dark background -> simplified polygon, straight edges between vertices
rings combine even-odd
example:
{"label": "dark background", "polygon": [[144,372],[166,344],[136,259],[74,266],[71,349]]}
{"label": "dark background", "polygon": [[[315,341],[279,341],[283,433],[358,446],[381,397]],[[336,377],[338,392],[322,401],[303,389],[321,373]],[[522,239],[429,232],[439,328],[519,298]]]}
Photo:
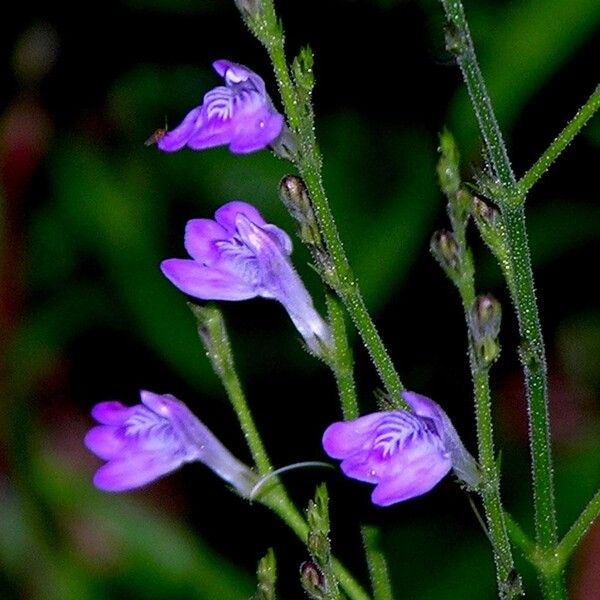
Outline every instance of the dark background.
{"label": "dark background", "polygon": [[[184,297],[163,278],[157,266],[164,257],[183,256],[182,233],[187,219],[211,215],[215,208],[234,197],[256,203],[268,220],[291,232],[294,225],[277,199],[277,182],[291,167],[267,152],[234,157],[225,149],[164,155],[142,143],[158,127],[175,125],[218,81],[209,64],[220,57],[243,63],[262,74],[275,100],[275,86],[264,51],[245,29],[231,1],[127,0],[92,5],[17,5],[0,42],[0,394],[0,592],[3,598],[64,599],[246,598],[252,593],[255,562],[273,545],[279,562],[282,598],[302,598],[296,573],[306,551],[273,514],[239,499],[201,465],[190,466],[144,490],[114,497],[94,490],[90,479],[99,462],[82,447],[91,405],[109,398],[135,404],[139,388],[178,395],[240,458],[250,460],[233,413],[199,343]],[[308,43],[315,52],[317,132],[325,159],[325,183],[350,260],[384,339],[407,387],[433,397],[446,409],[469,448],[475,451],[475,434],[462,311],[456,293],[427,252],[430,234],[447,223],[435,175],[437,134],[446,125],[456,134],[467,180],[483,168],[476,125],[456,66],[444,47],[442,8],[435,1],[325,1],[279,3],[291,56]],[[592,290],[599,247],[600,215],[597,190],[600,123],[594,120],[529,196],[529,229],[549,360],[559,519],[563,533],[600,483],[599,393],[600,313],[597,293]],[[596,0],[467,1],[466,7],[476,46],[517,175],[524,173],[598,84],[600,6]],[[385,509],[370,506],[370,486],[342,479],[335,471],[291,472],[285,479],[300,506],[305,506],[318,481],[327,480],[332,498],[334,550],[366,581],[357,524],[365,522],[382,526],[398,599],[495,598],[492,553],[465,495],[449,476],[427,496]],[[326,425],[340,417],[331,374],[304,352],[283,309],[271,301],[222,304],[248,398],[275,465],[324,458],[319,439]],[[491,373],[506,507],[532,531],[525,405],[516,350],[516,327],[499,271],[472,230],[480,292],[492,292],[504,303],[503,356]],[[595,599],[599,592],[600,529],[595,528],[576,555],[568,578],[573,598]],[[353,340],[363,412],[373,411],[379,382],[358,339]],[[298,242],[293,258],[321,310],[324,291]],[[531,599],[536,597],[534,577],[521,560]]]}

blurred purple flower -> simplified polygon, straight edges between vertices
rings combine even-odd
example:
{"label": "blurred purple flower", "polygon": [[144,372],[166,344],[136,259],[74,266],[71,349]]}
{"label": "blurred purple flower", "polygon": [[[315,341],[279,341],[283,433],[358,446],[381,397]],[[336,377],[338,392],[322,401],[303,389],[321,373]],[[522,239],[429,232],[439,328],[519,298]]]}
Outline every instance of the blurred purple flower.
{"label": "blurred purple flower", "polygon": [[264,148],[276,141],[279,136],[286,133],[286,129],[283,116],[276,111],[266,91],[263,79],[245,66],[225,60],[218,60],[213,63],[213,68],[224,80],[226,85],[216,87],[205,94],[203,104],[191,110],[179,126],[170,131],[159,130],[147,143],[156,143],[160,149],[167,152],[174,152],[186,146],[194,150],[201,150],[227,144],[231,152],[238,154],[250,153]]}
{"label": "blurred purple flower", "polygon": [[277,300],[284,306],[297,329],[310,349],[321,356],[331,344],[331,335],[328,327],[315,309],[311,298],[291,263],[292,242],[286,233],[274,225],[267,224],[256,208],[242,201],[232,201],[219,208],[215,214],[215,219],[194,219],[187,223],[185,235],[185,246],[192,259],[169,259],[162,262],[161,268],[166,277],[183,292],[202,300],[244,300],[259,296]]}
{"label": "blurred purple flower", "polygon": [[376,485],[371,497],[375,505],[386,506],[424,494],[430,490],[453,468],[458,477],[470,487],[475,489],[480,479],[479,470],[474,460],[464,447],[446,413],[431,399],[413,392],[403,392],[402,396],[411,408],[412,412],[400,410],[374,413],[351,421],[334,423],[328,427],[323,436],[323,446],[327,454],[333,458],[342,459],[341,470],[349,477]]}
{"label": "blurred purple flower", "polygon": [[85,437],[85,444],[94,454],[108,462],[97,470],[93,483],[101,490],[115,492],[125,491],[145,485],[189,462],[199,461],[203,463],[236,489],[241,496],[250,497],[251,491],[258,481],[258,476],[232,455],[200,420],[195,417],[183,402],[170,395],[161,395],[146,391],[140,391],[142,403],[129,407],[117,401],[102,402],[93,407],[92,416],[101,424],[92,428]]}

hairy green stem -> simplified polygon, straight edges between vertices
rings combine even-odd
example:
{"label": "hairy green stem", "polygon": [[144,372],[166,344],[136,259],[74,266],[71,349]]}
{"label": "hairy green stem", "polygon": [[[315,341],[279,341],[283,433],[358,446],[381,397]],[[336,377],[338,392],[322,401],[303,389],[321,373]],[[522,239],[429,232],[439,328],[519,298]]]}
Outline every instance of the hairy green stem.
{"label": "hairy green stem", "polygon": [[[305,520],[298,511],[287,498],[279,495],[273,496],[271,491],[264,500],[264,503],[276,513],[294,532],[303,543],[306,543],[308,532],[308,526]],[[347,595],[352,600],[371,600],[369,596],[343,564],[336,558],[332,556],[332,561],[337,579]]]}
{"label": "hairy green stem", "polygon": [[345,420],[356,419],[359,415],[359,410],[353,370],[353,360],[347,337],[343,310],[338,300],[328,293],[326,299],[330,324],[334,341],[334,355],[332,363],[332,368],[336,381],[342,409],[342,413]]}
{"label": "hairy green stem", "polygon": [[243,433],[259,473],[264,475],[272,471],[272,466],[248,405],[235,366],[234,359],[225,323],[221,311],[215,306],[200,306],[189,303],[189,306],[197,320],[199,334],[207,355],[215,371],[221,380],[233,408],[237,416]]}
{"label": "hairy green stem", "polygon": [[572,119],[550,145],[547,149],[530,169],[525,174],[519,181],[518,185],[521,197],[524,197],[531,188],[545,173],[562,152],[600,108],[600,86],[597,86],[584,105],[580,108]]}
{"label": "hairy green stem", "polygon": [[295,162],[309,193],[317,220],[331,260],[331,270],[327,280],[339,295],[353,321],[393,403],[400,408],[408,409],[400,394],[404,387],[364,303],[358,284],[347,259],[323,186],[321,172],[322,160],[315,137],[312,107],[302,99],[293,81],[286,61],[283,32],[277,18],[272,0],[264,0],[263,13],[259,22],[248,22],[250,29],[266,48],[272,63],[289,126],[297,141],[297,152]]}
{"label": "hairy green stem", "polygon": [[556,546],[557,540],[553,474],[549,425],[546,358],[533,282],[533,278],[523,206],[505,208],[503,215],[510,255],[513,266],[513,300],[517,313],[521,338],[521,359],[525,373],[530,423],[530,442],[532,463],[536,540],[538,545],[542,551],[549,551]]}
{"label": "hairy green stem", "polygon": [[444,9],[450,26],[447,36],[447,48],[454,53],[464,78],[478,122],[490,163],[492,167],[494,174],[507,192],[512,193],[516,192],[516,180],[508,156],[506,148],[478,62],[463,6],[461,0],[441,0]]}
{"label": "hairy green stem", "polygon": [[515,546],[519,548],[527,560],[533,564],[537,564],[536,559],[537,548],[535,544],[525,532],[522,528],[519,523],[515,521],[509,513],[505,512],[505,521],[509,535]]}
{"label": "hairy green stem", "polygon": [[600,490],[598,490],[580,515],[560,542],[556,553],[559,564],[565,564],[583,537],[594,522],[600,515]]}
{"label": "hairy green stem", "polygon": [[[514,570],[514,563],[503,510],[500,492],[500,476],[495,457],[489,376],[489,367],[482,366],[477,359],[471,334],[469,337],[469,361],[474,391],[479,463],[483,474],[483,480],[478,491],[481,497],[487,521],[489,537],[492,543],[498,586],[501,596],[508,598],[518,595],[517,588],[512,592],[510,583]],[[468,331],[471,327],[471,312],[476,299],[473,262],[466,240],[466,227],[464,218],[454,213],[452,201],[449,212],[458,249],[458,258],[457,275],[454,282],[458,290],[462,303]]]}
{"label": "hairy green stem", "polygon": [[[346,421],[359,417],[359,411],[353,369],[353,360],[346,333],[343,311],[338,300],[331,295],[327,295],[327,305],[334,341],[334,357],[330,364],[335,377],[342,407],[343,416]],[[391,585],[385,556],[380,549],[379,532],[377,528],[369,526],[361,525],[361,531],[370,578],[375,600],[392,600]]]}
{"label": "hairy green stem", "polygon": [[[526,231],[522,197],[508,158],[507,152],[477,60],[461,0],[441,0],[448,19],[454,30],[449,33],[449,47],[454,50],[465,80],[484,140],[488,157],[500,185],[495,199],[501,208],[514,280],[508,285],[518,318],[521,341],[521,352],[527,391],[534,494],[534,510],[537,545],[544,552],[555,550],[557,541],[553,475],[548,410],[548,401],[545,352],[534,289],[533,275]],[[542,572],[541,577],[542,590],[545,598],[556,600],[566,596],[561,572],[547,578]]]}
{"label": "hairy green stem", "polygon": [[363,525],[361,528],[361,533],[366,554],[370,577],[373,588],[374,600],[393,600],[394,597],[389,575],[387,562],[384,554],[381,549],[380,534],[379,530],[375,527]]}

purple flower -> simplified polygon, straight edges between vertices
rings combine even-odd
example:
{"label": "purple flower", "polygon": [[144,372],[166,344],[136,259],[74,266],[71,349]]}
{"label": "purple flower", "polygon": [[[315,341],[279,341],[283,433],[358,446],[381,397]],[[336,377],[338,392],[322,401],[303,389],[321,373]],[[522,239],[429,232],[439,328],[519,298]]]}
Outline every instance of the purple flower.
{"label": "purple flower", "polygon": [[242,496],[249,497],[251,491],[258,481],[258,476],[231,454],[212,433],[209,429],[194,416],[185,404],[171,395],[161,395],[146,391],[140,391],[142,403],[129,407],[115,400],[97,404],[92,410],[92,416],[101,424],[92,428],[85,437],[85,444],[94,454],[108,462],[97,470],[93,483],[101,490],[114,492],[125,491],[145,485],[189,462],[200,461],[233,486]]}
{"label": "purple flower", "polygon": [[371,497],[374,504],[386,506],[418,496],[429,491],[453,468],[458,477],[473,489],[479,484],[480,476],[476,463],[464,447],[446,413],[431,399],[413,392],[403,392],[402,396],[411,408],[412,412],[401,410],[374,413],[351,421],[334,423],[328,427],[323,436],[323,446],[327,454],[333,458],[342,459],[341,470],[349,477],[376,485]]}
{"label": "purple flower", "polygon": [[186,146],[194,150],[201,150],[227,144],[232,153],[243,154],[257,151],[275,142],[286,130],[283,116],[276,111],[266,91],[263,79],[246,67],[226,60],[218,60],[213,63],[214,70],[225,80],[225,86],[218,86],[205,94],[203,104],[191,110],[179,126],[170,131],[159,130],[148,142],[156,142],[160,149],[167,152],[176,151]]}
{"label": "purple flower", "polygon": [[184,244],[192,259],[169,259],[162,262],[161,268],[166,277],[178,288],[191,296],[205,300],[243,300],[259,296],[277,300],[282,304],[310,349],[321,356],[331,343],[331,335],[328,327],[315,309],[311,298],[293,267],[289,257],[292,251],[292,244],[289,236],[275,225],[267,224],[256,208],[244,202],[232,201],[219,208],[215,214],[215,219],[194,219],[187,223]]}

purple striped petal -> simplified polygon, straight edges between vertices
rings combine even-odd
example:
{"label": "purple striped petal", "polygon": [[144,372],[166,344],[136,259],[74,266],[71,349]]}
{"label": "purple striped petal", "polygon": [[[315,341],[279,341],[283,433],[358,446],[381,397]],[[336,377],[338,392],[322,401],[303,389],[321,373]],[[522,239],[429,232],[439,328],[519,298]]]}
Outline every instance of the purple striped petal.
{"label": "purple striped petal", "polygon": [[342,459],[341,468],[345,476],[377,485],[372,494],[372,500],[376,505],[385,506],[424,494],[430,490],[453,468],[456,475],[472,488],[479,484],[480,476],[475,462],[464,447],[448,417],[437,404],[427,397],[411,392],[402,392],[403,396],[414,411],[400,410],[374,413],[351,421],[334,423],[328,427],[323,436],[323,446],[326,453],[333,458]]}

